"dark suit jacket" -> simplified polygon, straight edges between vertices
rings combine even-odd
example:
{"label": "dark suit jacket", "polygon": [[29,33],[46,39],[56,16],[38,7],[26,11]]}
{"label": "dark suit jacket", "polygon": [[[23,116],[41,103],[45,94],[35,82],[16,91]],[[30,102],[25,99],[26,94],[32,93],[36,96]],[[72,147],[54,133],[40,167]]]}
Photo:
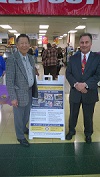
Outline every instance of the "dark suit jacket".
{"label": "dark suit jacket", "polygon": [[[29,95],[28,91],[29,89],[28,80],[27,76],[26,71],[23,64],[18,51],[17,51],[8,58],[6,64],[6,82],[8,91],[11,101],[15,99],[19,100],[18,101],[19,106],[26,106],[28,104],[29,100]],[[29,60],[31,65],[33,69],[34,83],[32,87],[32,95],[33,97],[37,97],[38,95],[37,85],[35,71],[35,67],[34,60],[31,55],[28,55]]]}
{"label": "dark suit jacket", "polygon": [[[74,55],[70,57],[68,65],[66,71],[66,77],[71,87],[70,92],[69,100],[70,102],[79,103],[81,100],[84,103],[91,104],[89,103],[94,103],[98,101],[98,88],[97,84],[99,80],[100,82],[100,55],[94,52],[90,52],[90,54],[85,67],[84,73],[82,76],[81,59],[81,52],[79,53]],[[82,93],[76,90],[74,86],[74,84],[77,82],[85,82],[88,86],[88,92],[86,93]]]}

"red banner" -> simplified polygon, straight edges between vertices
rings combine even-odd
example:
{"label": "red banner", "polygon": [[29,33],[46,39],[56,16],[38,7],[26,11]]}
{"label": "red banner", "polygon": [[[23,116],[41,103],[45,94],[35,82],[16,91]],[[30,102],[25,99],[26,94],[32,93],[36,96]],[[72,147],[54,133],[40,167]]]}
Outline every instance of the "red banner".
{"label": "red banner", "polygon": [[0,14],[5,15],[49,15],[70,16],[74,15],[77,16],[81,15],[83,16],[87,15],[92,16],[100,16],[100,0],[0,0]]}

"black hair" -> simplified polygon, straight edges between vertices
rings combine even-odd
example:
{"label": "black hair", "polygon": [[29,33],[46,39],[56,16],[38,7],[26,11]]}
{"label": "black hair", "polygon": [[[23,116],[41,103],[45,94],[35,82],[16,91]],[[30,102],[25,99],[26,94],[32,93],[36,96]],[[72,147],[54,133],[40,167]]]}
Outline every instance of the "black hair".
{"label": "black hair", "polygon": [[17,44],[18,42],[21,37],[26,37],[27,38],[29,43],[30,43],[30,40],[28,35],[24,34],[21,34],[17,37],[16,42]]}
{"label": "black hair", "polygon": [[47,48],[51,48],[51,44],[49,42],[47,45]]}
{"label": "black hair", "polygon": [[33,55],[33,51],[32,48],[29,48],[28,52],[27,53],[31,55]]}
{"label": "black hair", "polygon": [[83,33],[81,34],[79,39],[81,39],[81,37],[86,36],[88,36],[91,40],[92,42],[92,35],[89,33]]}

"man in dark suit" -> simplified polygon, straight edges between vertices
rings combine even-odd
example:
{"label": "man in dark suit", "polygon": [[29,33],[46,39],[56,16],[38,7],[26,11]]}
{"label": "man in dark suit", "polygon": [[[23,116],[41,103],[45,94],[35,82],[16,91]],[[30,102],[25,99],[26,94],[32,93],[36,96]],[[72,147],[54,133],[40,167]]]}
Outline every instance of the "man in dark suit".
{"label": "man in dark suit", "polygon": [[29,37],[25,34],[20,34],[16,40],[16,44],[18,49],[18,51],[14,53],[7,59],[6,66],[6,82],[8,91],[11,101],[13,107],[14,117],[14,121],[17,139],[20,143],[21,145],[29,147],[29,143],[26,139],[24,135],[29,133],[29,129],[27,128],[27,124],[29,120],[30,111],[32,100],[32,96],[34,97],[38,97],[38,93],[36,80],[35,69],[35,65],[34,60],[31,55],[27,54],[28,51],[30,46],[30,42]]}
{"label": "man in dark suit", "polygon": [[[79,44],[80,42],[80,52],[70,57],[67,69],[66,70],[66,77],[71,87],[70,90],[69,100],[70,104],[70,108],[69,125],[69,131],[66,137],[67,140],[71,140],[73,135],[75,135],[76,132],[75,129],[77,122],[80,106],[82,104],[83,113],[84,121],[84,128],[85,140],[87,143],[91,143],[91,136],[93,132],[93,116],[95,104],[99,99],[98,98],[98,88],[97,84],[100,79],[100,55],[99,55],[96,53],[89,51],[91,50],[92,40],[92,35],[89,33],[85,33],[80,36]],[[85,64],[84,62],[85,59]]]}

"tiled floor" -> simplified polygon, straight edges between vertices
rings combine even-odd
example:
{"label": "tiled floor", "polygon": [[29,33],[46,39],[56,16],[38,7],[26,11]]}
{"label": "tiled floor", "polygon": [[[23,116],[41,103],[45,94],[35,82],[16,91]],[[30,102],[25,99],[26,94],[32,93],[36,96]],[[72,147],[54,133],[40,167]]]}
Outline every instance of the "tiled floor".
{"label": "tiled floor", "polygon": [[[83,128],[82,111],[80,113],[78,123],[76,129],[77,133],[76,134],[71,141],[62,141],[59,139],[44,139],[36,138],[32,140],[29,140],[31,144],[29,148],[24,148],[20,146],[16,139],[14,127],[13,115],[12,111],[12,107],[4,104],[0,112],[0,177],[7,176],[11,177],[12,176],[28,176],[26,177],[33,176],[52,176],[77,177],[100,177],[100,101],[96,105],[94,116],[94,133],[92,137],[92,144],[86,144],[84,140]],[[66,109],[65,112],[66,134],[68,130],[68,125],[69,105],[68,101],[69,91],[69,86],[66,80],[65,93],[65,105]],[[39,79],[41,79],[43,74],[43,70],[42,65],[39,65],[39,72],[40,74]],[[60,74],[65,74],[65,68],[62,68]]]}

